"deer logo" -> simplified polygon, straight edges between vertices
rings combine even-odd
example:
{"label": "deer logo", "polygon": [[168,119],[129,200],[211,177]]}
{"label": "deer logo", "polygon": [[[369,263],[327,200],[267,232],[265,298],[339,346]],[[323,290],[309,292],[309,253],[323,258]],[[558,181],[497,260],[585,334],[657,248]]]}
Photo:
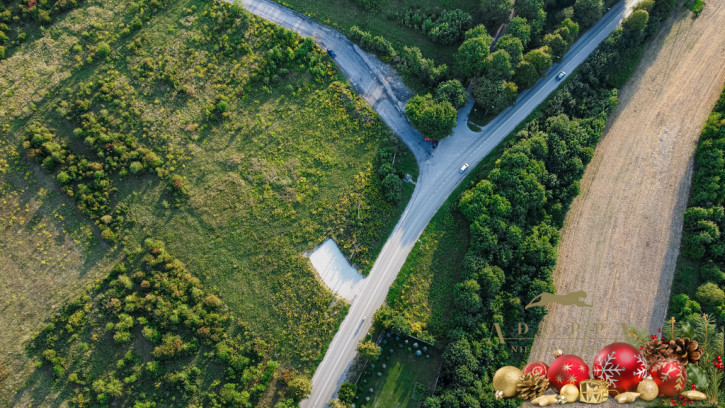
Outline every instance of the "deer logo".
{"label": "deer logo", "polygon": [[544,292],[534,298],[529,304],[525,306],[525,310],[531,307],[542,306],[542,307],[553,303],[557,303],[563,305],[575,305],[581,307],[592,307],[592,305],[585,303],[584,300],[587,296],[586,292],[582,291],[576,291],[566,294],[553,294],[546,292]]}

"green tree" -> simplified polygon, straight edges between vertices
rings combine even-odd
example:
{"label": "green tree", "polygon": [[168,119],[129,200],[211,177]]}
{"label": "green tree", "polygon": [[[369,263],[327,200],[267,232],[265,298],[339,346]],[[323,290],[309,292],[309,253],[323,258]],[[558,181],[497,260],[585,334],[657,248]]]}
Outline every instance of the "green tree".
{"label": "green tree", "polygon": [[725,301],[725,292],[714,283],[708,282],[698,287],[698,288],[695,296],[698,302],[708,310],[714,311],[717,307],[722,305]]}
{"label": "green tree", "polygon": [[634,11],[631,15],[624,19],[622,23],[622,27],[626,30],[632,32],[638,33],[642,33],[646,27],[647,23],[649,19],[649,13],[645,10],[639,9]]}
{"label": "green tree", "polygon": [[446,45],[452,44],[460,42],[463,37],[465,32],[471,28],[472,22],[471,16],[467,13],[459,9],[455,9],[444,12],[438,20],[436,20],[435,25],[427,34],[430,39]]}
{"label": "green tree", "polygon": [[531,36],[531,28],[526,19],[522,17],[517,16],[512,19],[507,26],[506,30],[507,34],[519,39],[524,47],[524,49],[530,40]]}
{"label": "green tree", "polygon": [[459,48],[456,57],[461,73],[468,77],[480,76],[484,70],[486,58],[490,55],[490,45],[492,41],[491,36],[479,36],[470,38],[464,41]]}
{"label": "green tree", "polygon": [[482,110],[485,115],[493,115],[498,113],[513,103],[518,95],[516,85],[510,82],[500,81],[493,81],[486,78],[479,78],[474,82],[472,92],[477,106]]}
{"label": "green tree", "polygon": [[522,61],[517,67],[514,73],[513,79],[519,89],[526,89],[530,88],[535,85],[540,77],[534,65],[526,61]]}
{"label": "green tree", "polygon": [[312,389],[312,384],[311,380],[307,376],[301,375],[296,375],[289,381],[288,386],[288,395],[296,401],[300,401],[305,398],[311,393]]}
{"label": "green tree", "polygon": [[486,63],[485,76],[489,79],[496,81],[497,80],[503,80],[505,81],[510,79],[512,74],[512,69],[509,56],[507,52],[503,50],[498,50],[491,54],[487,59]]}
{"label": "green tree", "polygon": [[340,387],[338,391],[338,397],[340,401],[347,404],[351,404],[354,400],[356,396],[358,389],[355,383],[348,382],[344,382]]}
{"label": "green tree", "polygon": [[374,359],[379,356],[381,352],[381,348],[376,343],[371,340],[361,340],[358,345],[358,352],[361,357],[369,359]]}
{"label": "green tree", "polygon": [[560,23],[559,28],[554,32],[561,35],[567,42],[570,46],[574,42],[578,35],[579,31],[579,25],[570,18],[566,18]]}
{"label": "green tree", "polygon": [[426,137],[433,140],[439,140],[449,135],[456,123],[457,115],[457,111],[449,101],[436,101],[429,93],[424,96],[417,95],[409,100],[406,106],[406,114],[410,119],[412,124]]}
{"label": "green tree", "polygon": [[512,68],[518,65],[523,55],[523,51],[524,47],[520,39],[513,36],[509,34],[507,34],[499,38],[495,45],[494,50],[496,51],[501,50],[505,51],[509,56],[510,61]]}
{"label": "green tree", "polygon": [[484,24],[495,29],[505,22],[510,14],[514,6],[513,0],[481,0],[481,10],[484,17]]}
{"label": "green tree", "polygon": [[598,21],[602,14],[602,6],[603,8],[602,0],[576,0],[574,7],[574,13],[575,19],[583,28],[589,28]]}
{"label": "green tree", "polygon": [[490,36],[484,25],[479,24],[465,32],[464,40],[465,39],[466,40],[471,38],[480,37],[490,37]]}
{"label": "green tree", "polygon": [[643,1],[639,1],[634,7],[634,10],[644,10],[648,12],[648,13],[652,11],[652,10],[655,5],[655,0],[641,0]]}
{"label": "green tree", "polygon": [[520,16],[530,21],[536,18],[539,10],[543,9],[544,5],[544,0],[515,0],[515,12],[517,16]]}
{"label": "green tree", "polygon": [[396,203],[402,199],[403,187],[403,183],[401,179],[397,175],[393,173],[389,173],[382,181],[382,190],[386,200]]}
{"label": "green tree", "polygon": [[711,260],[700,267],[700,275],[704,280],[718,284],[725,281],[725,273]]}
{"label": "green tree", "polygon": [[436,100],[449,102],[457,109],[465,105],[468,98],[468,94],[459,80],[455,79],[439,83],[435,91],[435,96]]}
{"label": "green tree", "polygon": [[560,58],[564,55],[568,48],[568,44],[564,38],[560,34],[546,34],[544,37],[544,45],[548,46],[551,51],[553,57]]}
{"label": "green tree", "polygon": [[527,62],[535,68],[538,75],[540,77],[544,76],[552,64],[552,58],[550,54],[550,50],[546,45],[537,49],[531,50],[524,55],[522,61]]}

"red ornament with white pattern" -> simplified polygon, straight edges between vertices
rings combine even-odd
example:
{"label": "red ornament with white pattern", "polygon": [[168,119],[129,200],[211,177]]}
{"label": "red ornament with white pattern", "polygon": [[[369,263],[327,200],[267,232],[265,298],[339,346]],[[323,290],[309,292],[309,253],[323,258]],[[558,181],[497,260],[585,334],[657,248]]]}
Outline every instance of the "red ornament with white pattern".
{"label": "red ornament with white pattern", "polygon": [[592,368],[594,378],[608,381],[610,384],[610,395],[615,395],[620,393],[636,391],[638,384],[646,378],[648,374],[646,362],[640,350],[629,344],[620,342],[611,344],[603,348],[595,358]]}
{"label": "red ornament with white pattern", "polygon": [[654,382],[658,385],[660,397],[673,397],[678,395],[685,390],[685,386],[687,382],[687,376],[685,367],[679,361],[672,359],[664,359],[656,362],[650,370],[650,374]]}
{"label": "red ornament with white pattern", "polygon": [[589,379],[589,367],[581,358],[575,355],[562,355],[561,351],[557,351],[555,360],[549,367],[547,375],[551,388],[559,393],[562,387],[567,384],[572,384],[578,387],[579,383],[584,380]]}
{"label": "red ornament with white pattern", "polygon": [[526,365],[522,370],[522,374],[532,374],[538,376],[546,377],[549,367],[547,364],[540,361],[535,361]]}

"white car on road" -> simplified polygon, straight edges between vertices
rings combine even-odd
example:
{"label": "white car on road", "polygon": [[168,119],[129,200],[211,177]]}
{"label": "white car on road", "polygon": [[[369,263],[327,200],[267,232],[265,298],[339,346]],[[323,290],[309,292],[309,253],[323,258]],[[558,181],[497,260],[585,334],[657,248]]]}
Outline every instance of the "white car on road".
{"label": "white car on road", "polygon": [[459,173],[463,174],[469,166],[469,164],[468,163],[464,163],[460,169],[459,168]]}

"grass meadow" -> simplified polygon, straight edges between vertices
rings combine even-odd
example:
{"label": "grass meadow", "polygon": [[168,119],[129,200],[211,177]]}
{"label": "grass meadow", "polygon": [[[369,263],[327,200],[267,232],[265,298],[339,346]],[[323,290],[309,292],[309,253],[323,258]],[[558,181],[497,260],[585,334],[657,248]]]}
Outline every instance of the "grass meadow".
{"label": "grass meadow", "polygon": [[[13,397],[34,369],[35,357],[22,351],[30,339],[66,301],[103,279],[125,253],[138,253],[149,236],[165,242],[167,252],[185,264],[189,272],[228,306],[231,315],[270,346],[269,354],[283,366],[310,376],[348,308],[345,302],[334,298],[320,283],[303,254],[331,236],[362,272],[366,274],[411,194],[413,186],[405,184],[403,197],[395,203],[385,200],[377,170],[395,152],[397,173],[417,175],[416,160],[345,81],[327,55],[290,33],[240,11],[235,20],[224,20],[215,3],[191,0],[128,8],[125,1],[87,1],[77,8],[59,16],[35,40],[24,43],[0,64],[0,152],[0,243],[0,281],[8,289],[0,294],[1,325],[17,329],[0,335],[1,365],[13,373],[2,378],[0,404],[15,405]],[[23,143],[31,123],[42,125],[64,151],[56,166],[39,166]],[[60,173],[71,171],[77,157],[102,164],[94,174],[106,201],[93,208],[79,181],[65,181]],[[148,152],[139,171],[123,155],[136,147]],[[53,395],[51,378],[36,382],[41,394]],[[97,122],[97,136],[86,136]],[[152,156],[155,169],[145,162]]]}

